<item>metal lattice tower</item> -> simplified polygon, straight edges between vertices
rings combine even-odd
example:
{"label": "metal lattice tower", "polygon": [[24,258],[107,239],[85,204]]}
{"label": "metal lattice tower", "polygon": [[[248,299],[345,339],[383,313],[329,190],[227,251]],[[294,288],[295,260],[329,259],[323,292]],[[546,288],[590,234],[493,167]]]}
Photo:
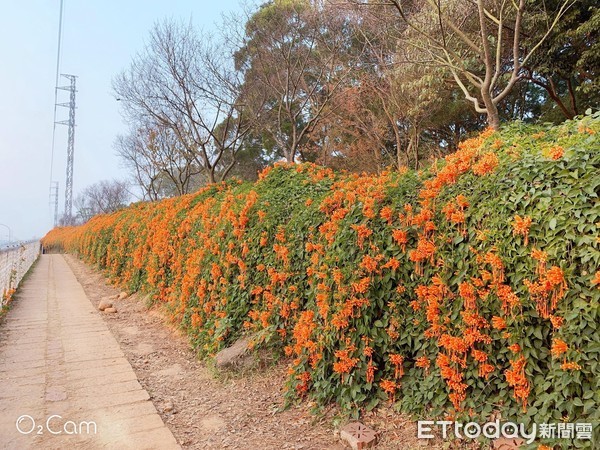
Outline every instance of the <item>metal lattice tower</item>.
{"label": "metal lattice tower", "polygon": [[58,103],[57,106],[68,107],[69,109],[69,120],[57,122],[59,124],[68,125],[67,162],[66,176],[65,193],[65,200],[64,219],[67,224],[71,224],[72,220],[72,204],[73,182],[74,145],[75,116],[76,81],[76,75],[60,74],[64,77],[70,80],[70,85],[67,86],[57,87],[57,89],[69,91],[70,93],[70,101],[67,103]]}

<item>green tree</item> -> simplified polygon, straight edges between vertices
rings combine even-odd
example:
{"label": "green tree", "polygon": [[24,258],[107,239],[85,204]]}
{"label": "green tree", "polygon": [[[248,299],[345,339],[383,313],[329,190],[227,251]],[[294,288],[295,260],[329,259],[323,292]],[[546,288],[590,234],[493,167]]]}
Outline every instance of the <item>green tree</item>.
{"label": "green tree", "polygon": [[[575,0],[562,0],[557,11],[549,14],[541,2],[490,0],[455,0],[451,1],[427,0],[422,2],[393,0],[361,2],[362,4],[392,6],[407,26],[405,41],[411,50],[413,61],[447,69],[467,100],[471,102],[476,112],[486,115],[488,124],[493,130],[500,126],[499,104],[509,95],[514,87],[524,76],[524,69]],[[524,46],[524,36],[532,34],[523,27],[530,22],[528,18],[539,13],[541,8],[551,20],[543,24],[544,32],[534,40],[529,41],[529,46]]]}
{"label": "green tree", "polygon": [[[547,120],[559,121],[564,118],[570,119],[591,107],[598,107],[600,99],[600,82],[598,71],[600,64],[600,9],[595,0],[579,0],[568,10],[557,24],[553,32],[544,42],[530,60],[525,69],[525,79],[543,90],[541,93],[548,101],[544,108]],[[525,39],[526,43],[537,39],[543,31],[543,25],[550,19],[543,11],[539,14],[531,19],[535,34]],[[552,8],[558,7],[559,1],[545,2]]]}
{"label": "green tree", "polygon": [[253,119],[255,136],[262,135],[289,162],[294,162],[296,158],[308,144],[310,136],[323,118],[326,111],[326,107],[339,92],[339,88],[353,68],[349,62],[352,34],[349,23],[343,15],[336,13],[335,8],[324,11],[321,6],[305,0],[277,0],[264,4],[247,18],[239,49],[235,55],[236,68],[244,73],[244,79],[240,99],[249,115]]}

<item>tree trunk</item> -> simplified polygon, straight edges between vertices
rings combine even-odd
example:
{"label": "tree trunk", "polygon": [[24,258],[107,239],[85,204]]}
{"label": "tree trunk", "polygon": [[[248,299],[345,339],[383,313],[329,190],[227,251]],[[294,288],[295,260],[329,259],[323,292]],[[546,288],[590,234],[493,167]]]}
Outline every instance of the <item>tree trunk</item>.
{"label": "tree trunk", "polygon": [[294,163],[295,161],[295,149],[289,149],[285,151],[285,157],[288,163]]}
{"label": "tree trunk", "polygon": [[496,105],[492,100],[490,93],[482,90],[482,98],[485,105],[488,125],[491,129],[495,130],[499,130],[500,126],[500,122],[499,113],[498,109]]}

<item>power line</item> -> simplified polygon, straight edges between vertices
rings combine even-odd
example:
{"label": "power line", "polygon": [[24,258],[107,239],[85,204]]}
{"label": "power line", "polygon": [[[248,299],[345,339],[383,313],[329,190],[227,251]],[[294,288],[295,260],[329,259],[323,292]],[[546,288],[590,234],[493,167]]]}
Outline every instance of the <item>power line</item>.
{"label": "power line", "polygon": [[53,126],[50,168],[50,204],[52,204],[52,199],[55,195],[54,202],[55,202],[54,211],[54,226],[56,227],[58,220],[57,212],[58,210],[58,182],[53,181],[53,168],[55,148],[55,139],[56,133],[58,90],[58,86],[60,67],[62,32],[62,28],[64,0],[60,0],[58,36],[57,55],[56,59],[55,90],[54,107]]}

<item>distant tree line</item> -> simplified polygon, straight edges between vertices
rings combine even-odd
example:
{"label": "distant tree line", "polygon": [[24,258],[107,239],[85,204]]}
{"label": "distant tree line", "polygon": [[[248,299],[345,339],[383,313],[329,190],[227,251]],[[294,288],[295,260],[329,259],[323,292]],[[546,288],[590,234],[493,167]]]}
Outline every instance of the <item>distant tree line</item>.
{"label": "distant tree line", "polygon": [[464,136],[488,126],[497,129],[504,120],[561,122],[598,106],[600,97],[598,70],[600,63],[600,8],[593,0],[420,0],[274,0],[224,19],[219,35],[210,35],[187,24],[169,20],[154,25],[147,45],[113,81],[114,95],[121,100],[130,131],[117,139],[116,147],[144,198],[150,200],[192,192],[202,185],[235,176],[252,180],[260,169],[277,160],[311,161],[335,168],[376,173],[389,166],[419,168],[432,159],[453,151]]}
{"label": "distant tree line", "polygon": [[94,216],[100,214],[107,214],[118,210],[126,206],[130,203],[131,195],[129,183],[121,180],[103,180],[88,186],[76,196],[73,203],[74,210],[74,214],[71,218],[63,214],[59,219],[59,226],[79,225],[85,223]]}

